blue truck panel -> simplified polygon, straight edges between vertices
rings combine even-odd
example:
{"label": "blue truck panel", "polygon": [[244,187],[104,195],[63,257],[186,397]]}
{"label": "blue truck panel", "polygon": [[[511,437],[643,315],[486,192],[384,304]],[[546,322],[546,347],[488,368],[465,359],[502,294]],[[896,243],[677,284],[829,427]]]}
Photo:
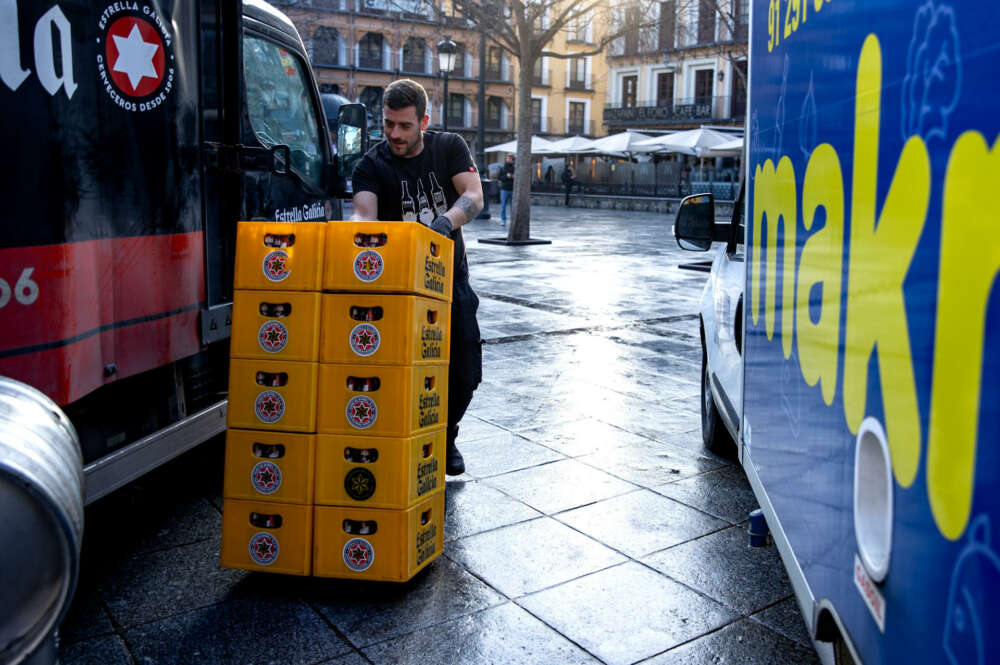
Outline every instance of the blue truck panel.
{"label": "blue truck panel", "polygon": [[[1000,10],[985,2],[927,2],[824,0],[757,0],[752,6],[747,172],[747,251],[743,441],[748,458],[772,506],[815,600],[832,604],[864,663],[1000,663],[1000,344],[1000,205],[1000,95],[994,71],[1000,51]],[[855,519],[855,474],[866,470],[854,460],[860,431],[882,430],[891,457],[891,550],[884,580],[859,571]]]}

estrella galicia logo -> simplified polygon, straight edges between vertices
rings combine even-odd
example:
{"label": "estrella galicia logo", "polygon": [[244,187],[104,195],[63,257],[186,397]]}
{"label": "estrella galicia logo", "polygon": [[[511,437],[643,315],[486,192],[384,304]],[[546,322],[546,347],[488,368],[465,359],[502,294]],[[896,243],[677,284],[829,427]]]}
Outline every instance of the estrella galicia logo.
{"label": "estrella galicia logo", "polygon": [[278,490],[282,483],[282,474],[280,468],[272,462],[268,461],[261,461],[256,464],[251,472],[251,481],[253,486],[259,493],[267,495],[272,494]]}
{"label": "estrella galicia logo", "polygon": [[264,323],[260,328],[258,334],[258,339],[260,347],[266,352],[271,353],[277,353],[284,349],[288,341],[288,330],[281,322],[272,320]]}
{"label": "estrella galicia logo", "polygon": [[342,552],[344,561],[348,568],[356,572],[361,572],[368,569],[372,565],[374,558],[374,551],[372,546],[365,538],[351,538],[345,545]]}
{"label": "estrella galicia logo", "polygon": [[356,429],[366,429],[372,425],[377,420],[377,404],[370,398],[363,395],[358,395],[350,399],[346,408],[346,416],[349,423]]}
{"label": "estrella galicia logo", "polygon": [[290,273],[290,269],[288,265],[289,256],[286,252],[279,250],[275,250],[268,253],[265,257],[262,264],[262,269],[264,274],[267,279],[273,282],[280,282],[286,279]]}
{"label": "estrella galicia logo", "polygon": [[153,7],[128,0],[109,4],[100,17],[98,24],[100,32],[97,65],[102,84],[107,94],[118,107],[133,112],[145,112],[161,107],[173,90],[175,75],[173,39],[169,30],[172,18],[159,15]]}
{"label": "estrella galicia logo", "polygon": [[353,268],[355,276],[360,280],[367,283],[375,281],[382,275],[384,267],[384,262],[382,257],[377,251],[371,250],[364,250],[355,257]]}
{"label": "estrella galicia logo", "polygon": [[380,333],[376,327],[368,323],[360,323],[354,327],[350,333],[350,337],[349,341],[351,349],[359,356],[366,357],[373,355],[378,349],[380,345]]}
{"label": "estrella galicia logo", "polygon": [[263,566],[269,566],[277,560],[279,553],[279,544],[276,538],[272,534],[264,532],[258,532],[252,536],[249,542],[249,553],[252,560],[257,564]]}
{"label": "estrella galicia logo", "polygon": [[256,399],[254,407],[256,415],[260,421],[270,424],[276,422],[281,419],[285,410],[285,403],[283,397],[276,391],[268,390],[259,394]]}
{"label": "estrella galicia logo", "polygon": [[376,486],[376,482],[374,474],[367,469],[358,467],[348,472],[345,478],[344,484],[345,490],[352,499],[359,501],[363,501],[368,499],[374,494]]}

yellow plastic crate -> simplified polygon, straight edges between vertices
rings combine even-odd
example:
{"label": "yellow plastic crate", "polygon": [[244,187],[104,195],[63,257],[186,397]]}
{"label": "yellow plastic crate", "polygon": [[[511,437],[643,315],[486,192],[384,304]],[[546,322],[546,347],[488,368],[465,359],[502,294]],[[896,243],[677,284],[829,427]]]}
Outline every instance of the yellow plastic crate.
{"label": "yellow plastic crate", "polygon": [[440,492],[407,510],[366,509],[350,507],[315,506],[315,530],[313,542],[313,574],[317,576],[403,582],[409,579],[441,554],[443,549],[444,493]]}
{"label": "yellow plastic crate", "polygon": [[442,301],[418,296],[355,294],[323,294],[322,299],[322,322],[320,340],[320,363],[358,363],[412,365],[440,364],[449,362],[450,336],[450,306]]}
{"label": "yellow plastic crate", "polygon": [[327,291],[413,293],[451,302],[454,241],[417,222],[327,222],[326,263],[323,280],[323,289]]}
{"label": "yellow plastic crate", "polygon": [[309,575],[312,569],[313,507],[309,505],[301,505],[225,499],[223,505],[221,563],[222,567],[299,575]]}
{"label": "yellow plastic crate", "polygon": [[406,438],[438,428],[447,423],[448,365],[434,365],[417,367],[329,364],[319,364],[319,405],[317,419],[317,431],[323,433]]}
{"label": "yellow plastic crate", "polygon": [[237,231],[236,263],[234,289],[320,291],[322,279],[326,224],[314,222],[252,222],[240,221]]}
{"label": "yellow plastic crate", "polygon": [[234,294],[232,331],[230,353],[233,358],[249,358],[274,359],[313,362],[318,361],[321,293],[316,292],[265,291],[239,290]]}
{"label": "yellow plastic crate", "polygon": [[315,504],[320,505],[360,506],[376,508],[406,509],[445,487],[445,427],[407,439],[338,435],[317,435],[316,447]]}
{"label": "yellow plastic crate", "polygon": [[316,415],[317,363],[265,360],[231,359],[230,364],[228,419],[229,427],[234,428],[311,433],[316,431]]}
{"label": "yellow plastic crate", "polygon": [[249,500],[312,504],[314,483],[316,436],[312,434],[295,434],[276,432],[230,429],[227,433],[223,497]]}

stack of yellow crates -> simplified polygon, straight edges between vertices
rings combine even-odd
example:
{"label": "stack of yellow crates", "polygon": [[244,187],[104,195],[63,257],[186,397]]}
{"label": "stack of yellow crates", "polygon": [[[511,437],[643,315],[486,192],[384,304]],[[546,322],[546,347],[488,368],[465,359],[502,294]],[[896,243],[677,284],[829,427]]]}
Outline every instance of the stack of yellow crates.
{"label": "stack of yellow crates", "polygon": [[[239,226],[230,387],[229,432],[227,442],[222,564],[228,567],[317,576],[405,581],[439,555],[443,548],[445,443],[453,242],[419,224],[333,222],[323,224],[243,223]],[[281,291],[270,289],[277,273]],[[276,238],[294,236],[294,245]]]}

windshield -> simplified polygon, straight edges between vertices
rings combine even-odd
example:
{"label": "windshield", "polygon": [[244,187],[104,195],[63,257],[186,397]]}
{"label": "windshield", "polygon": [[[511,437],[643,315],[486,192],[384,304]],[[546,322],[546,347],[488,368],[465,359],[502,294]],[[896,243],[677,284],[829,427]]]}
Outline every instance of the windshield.
{"label": "windshield", "polygon": [[317,119],[309,90],[309,80],[299,59],[287,50],[262,38],[246,35],[244,39],[244,64],[248,106],[251,125],[260,142],[267,148],[283,143],[290,148],[292,167],[307,180],[318,187],[322,184],[323,149],[320,143]]}

